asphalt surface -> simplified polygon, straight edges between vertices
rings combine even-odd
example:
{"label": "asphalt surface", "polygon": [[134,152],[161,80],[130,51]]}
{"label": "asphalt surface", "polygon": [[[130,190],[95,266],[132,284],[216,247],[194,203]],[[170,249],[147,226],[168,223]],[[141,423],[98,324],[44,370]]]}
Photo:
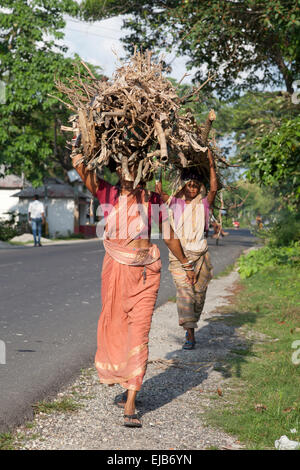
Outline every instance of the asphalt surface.
{"label": "asphalt surface", "polygon": [[[93,363],[96,346],[97,323],[101,307],[100,290],[101,282],[100,275],[104,249],[102,243],[98,240],[93,242],[51,246],[45,246],[41,248],[0,249],[0,351],[4,341],[6,349],[6,364],[0,364],[0,433],[32,418],[32,404],[56,394],[60,387],[70,381],[80,369],[89,366]],[[222,271],[230,264],[246,249],[255,244],[249,230],[231,230],[229,236],[220,240],[217,247],[215,240],[209,239],[209,243],[215,275]],[[161,252],[163,266],[157,306],[167,302],[169,298],[175,296],[175,291],[168,267],[168,257],[167,248],[161,240],[156,240]]]}

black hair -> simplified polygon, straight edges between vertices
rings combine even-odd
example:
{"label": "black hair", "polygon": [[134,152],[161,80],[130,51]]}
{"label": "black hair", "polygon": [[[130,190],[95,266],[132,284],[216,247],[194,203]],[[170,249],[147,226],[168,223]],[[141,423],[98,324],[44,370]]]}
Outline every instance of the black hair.
{"label": "black hair", "polygon": [[194,180],[200,183],[204,182],[203,181],[203,177],[200,173],[195,171],[195,170],[189,168],[185,168],[182,170],[181,177],[181,178],[183,181]]}

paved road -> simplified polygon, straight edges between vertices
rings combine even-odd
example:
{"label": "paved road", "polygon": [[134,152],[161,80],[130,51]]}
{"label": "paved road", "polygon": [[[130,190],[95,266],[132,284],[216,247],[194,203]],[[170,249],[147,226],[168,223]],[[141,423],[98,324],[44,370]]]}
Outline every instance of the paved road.
{"label": "paved road", "polygon": [[[83,367],[89,366],[93,361],[96,344],[96,327],[101,306],[100,291],[100,267],[104,253],[102,244],[98,240],[94,242],[35,248],[14,249],[1,249],[0,254],[0,340],[6,343],[6,364],[0,364],[0,432],[31,418],[32,414],[31,404],[56,393],[61,386],[69,381]],[[209,242],[214,268],[216,275],[235,260],[244,249],[253,245],[254,239],[247,230],[231,230],[229,236],[221,240],[218,247],[211,238]],[[161,250],[163,265],[158,305],[165,303],[175,292],[171,278],[167,268],[167,250],[162,241],[156,241]]]}

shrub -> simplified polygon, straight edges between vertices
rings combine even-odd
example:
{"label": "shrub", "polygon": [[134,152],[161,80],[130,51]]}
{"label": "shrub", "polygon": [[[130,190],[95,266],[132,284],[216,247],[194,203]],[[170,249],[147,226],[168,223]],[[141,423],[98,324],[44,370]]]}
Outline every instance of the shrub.
{"label": "shrub", "polygon": [[300,213],[287,210],[280,210],[274,218],[273,222],[268,227],[258,231],[256,233],[257,236],[262,239],[269,245],[273,247],[288,246],[292,243],[300,242]]}
{"label": "shrub", "polygon": [[18,216],[16,212],[12,211],[6,212],[10,219],[0,219],[0,240],[5,241],[9,240],[15,236],[23,233],[27,231],[28,224],[27,220],[27,216],[22,215],[22,214]]}
{"label": "shrub", "polygon": [[12,238],[17,235],[17,231],[13,226],[10,221],[4,220],[2,220],[4,219],[0,220],[0,240],[5,241],[9,240]]}
{"label": "shrub", "polygon": [[300,243],[294,243],[289,246],[281,247],[275,247],[267,246],[257,250],[250,251],[247,255],[242,255],[238,261],[238,268],[241,278],[244,279],[249,277],[268,266],[276,266],[280,265],[289,266],[300,266]]}

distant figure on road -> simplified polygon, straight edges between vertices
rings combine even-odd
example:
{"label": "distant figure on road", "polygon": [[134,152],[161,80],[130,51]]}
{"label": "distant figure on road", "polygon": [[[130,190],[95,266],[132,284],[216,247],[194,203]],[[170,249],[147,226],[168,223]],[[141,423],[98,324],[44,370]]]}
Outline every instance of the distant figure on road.
{"label": "distant figure on road", "polygon": [[32,230],[34,241],[34,247],[42,246],[40,241],[41,237],[42,229],[42,223],[46,222],[44,216],[45,212],[44,205],[40,200],[39,202],[39,196],[36,194],[33,201],[29,204],[28,211],[28,215],[29,221],[32,225]]}
{"label": "distant figure on road", "polygon": [[217,220],[214,216],[212,212],[211,214],[211,225],[213,228],[214,232],[212,236],[212,238],[217,239],[221,236],[223,237],[229,235],[229,232],[225,232],[222,227],[220,223],[219,224]]}
{"label": "distant figure on road", "polygon": [[258,214],[256,218],[256,224],[258,229],[262,229],[263,227],[263,223],[262,218],[260,214]]}

